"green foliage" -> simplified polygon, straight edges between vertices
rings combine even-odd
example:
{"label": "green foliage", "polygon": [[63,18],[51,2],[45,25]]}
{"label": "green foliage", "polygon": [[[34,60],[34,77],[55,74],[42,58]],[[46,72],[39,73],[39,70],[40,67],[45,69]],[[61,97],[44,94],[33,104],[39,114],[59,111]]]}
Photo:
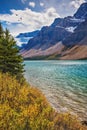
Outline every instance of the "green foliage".
{"label": "green foliage", "polygon": [[11,74],[12,75],[18,76],[16,77],[19,78],[23,77],[23,71],[24,73],[23,65],[24,67],[23,63],[23,60],[20,54],[19,55],[19,51],[18,49],[15,41],[13,37],[12,37],[7,29],[6,29],[4,32],[2,27],[0,23],[0,72],[6,73],[7,72]]}
{"label": "green foliage", "polygon": [[68,113],[62,114],[56,113],[50,106],[46,100],[46,98],[42,95],[40,91],[35,88],[30,87],[27,83],[24,83],[21,87],[21,84],[13,77],[6,73],[7,74],[1,74],[0,72],[0,130],[87,130],[87,127],[81,125],[77,118],[73,116]]}
{"label": "green foliage", "polygon": [[0,40],[4,35],[3,36],[4,32],[4,31],[1,24],[0,25]]}

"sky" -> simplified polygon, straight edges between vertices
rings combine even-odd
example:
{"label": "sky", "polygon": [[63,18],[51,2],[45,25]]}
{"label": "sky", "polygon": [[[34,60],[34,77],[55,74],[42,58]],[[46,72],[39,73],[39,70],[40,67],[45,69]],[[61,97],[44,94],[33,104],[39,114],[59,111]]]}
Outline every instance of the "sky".
{"label": "sky", "polygon": [[18,35],[19,33],[30,32],[36,30],[41,29],[42,26],[49,26],[53,22],[55,18],[61,17],[72,16],[76,11],[82,3],[87,2],[87,0],[0,0],[0,20],[4,28],[8,28],[9,29],[11,34],[14,36]]}

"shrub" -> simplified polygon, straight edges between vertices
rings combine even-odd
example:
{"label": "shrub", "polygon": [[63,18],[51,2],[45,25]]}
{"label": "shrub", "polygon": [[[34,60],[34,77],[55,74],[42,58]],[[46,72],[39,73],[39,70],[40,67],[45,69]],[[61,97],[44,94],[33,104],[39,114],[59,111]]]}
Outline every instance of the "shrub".
{"label": "shrub", "polygon": [[44,96],[40,91],[35,88],[30,87],[27,83],[22,84],[22,87],[21,85],[15,78],[6,73],[7,74],[1,74],[0,72],[0,130],[85,130],[87,129],[86,127],[81,125],[79,121],[73,116],[68,113],[62,114],[57,113],[52,109]]}

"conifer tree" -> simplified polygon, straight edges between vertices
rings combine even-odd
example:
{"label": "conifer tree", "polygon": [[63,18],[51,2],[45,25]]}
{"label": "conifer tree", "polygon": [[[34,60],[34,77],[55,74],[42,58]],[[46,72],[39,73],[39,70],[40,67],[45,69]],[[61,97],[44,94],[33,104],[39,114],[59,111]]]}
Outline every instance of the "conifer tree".
{"label": "conifer tree", "polygon": [[0,22],[0,39],[3,37],[4,31]]}
{"label": "conifer tree", "polygon": [[23,77],[24,67],[23,63],[23,59],[21,55],[19,54],[19,50],[14,39],[10,34],[7,28],[4,32],[2,26],[0,23],[0,72],[4,73],[8,73],[7,72],[11,74],[12,75],[18,76],[16,77],[19,78]]}

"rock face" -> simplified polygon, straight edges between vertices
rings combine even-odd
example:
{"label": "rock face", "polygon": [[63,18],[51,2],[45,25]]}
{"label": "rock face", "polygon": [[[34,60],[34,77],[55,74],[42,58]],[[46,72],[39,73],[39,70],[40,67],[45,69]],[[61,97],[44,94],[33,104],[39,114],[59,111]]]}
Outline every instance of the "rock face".
{"label": "rock face", "polygon": [[[84,23],[83,21],[80,25],[79,23],[78,27],[74,30],[74,34],[73,32],[70,36],[66,37],[67,38],[63,40],[63,44],[68,47],[71,47],[75,45],[80,45],[80,41],[82,41],[87,35],[87,19]],[[87,46],[87,43],[83,43],[81,44],[86,44]]]}
{"label": "rock face", "polygon": [[67,49],[67,50],[61,53],[61,57],[58,59],[66,60],[67,59],[68,60],[73,59],[71,60],[82,59],[87,59],[87,37],[86,37],[78,44],[82,44],[80,45],[76,45],[71,48]]}
{"label": "rock face", "polygon": [[[47,56],[49,60],[50,55],[54,60],[56,56],[56,59],[80,59],[87,58],[86,52],[87,46],[86,48],[87,42],[87,3],[85,3],[80,6],[80,7],[74,15],[75,16],[70,16],[63,18],[56,18],[53,23],[49,26],[42,27],[41,31],[38,32],[38,34],[28,41],[28,43],[21,51],[22,56],[26,59],[30,58],[34,58],[36,57],[39,59],[38,57],[42,57]],[[82,56],[79,55],[80,52]],[[75,52],[76,50],[76,54]]]}
{"label": "rock face", "polygon": [[54,45],[58,42],[63,40],[66,36],[70,35],[72,33],[69,32],[64,28],[60,26],[60,27],[55,26],[57,27],[50,27],[52,26],[49,27],[45,26],[47,27],[43,27],[36,37],[33,38],[29,40],[28,45],[27,43],[26,49],[36,48],[37,45],[37,49],[41,48],[42,50],[45,49],[49,48],[49,47]]}
{"label": "rock face", "polygon": [[87,3],[83,3],[74,15],[75,18],[80,19],[87,19]]}
{"label": "rock face", "polygon": [[75,27],[84,20],[82,19],[83,20],[79,19],[76,19],[75,17],[67,16],[69,17],[61,18],[57,18],[55,19],[53,24],[50,26],[54,27],[58,26],[56,27],[64,27],[65,29],[69,27]]}

